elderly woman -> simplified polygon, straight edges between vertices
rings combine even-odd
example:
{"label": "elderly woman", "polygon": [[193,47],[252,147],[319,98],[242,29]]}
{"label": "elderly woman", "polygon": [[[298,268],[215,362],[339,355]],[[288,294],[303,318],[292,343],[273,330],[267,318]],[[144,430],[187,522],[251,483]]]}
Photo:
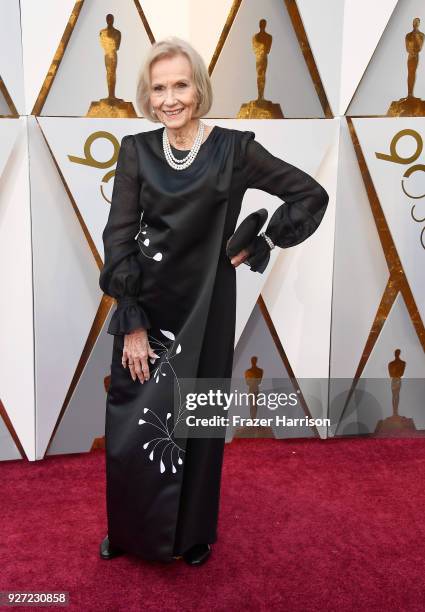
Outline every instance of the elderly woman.
{"label": "elderly woman", "polygon": [[[114,336],[110,383],[106,405],[106,476],[108,532],[100,546],[100,556],[106,560],[127,552],[148,560],[171,561],[181,558],[193,567],[201,564],[210,556],[212,543],[216,542],[224,437],[176,437],[174,427],[185,411],[176,393],[182,379],[231,379],[234,348],[236,299],[236,267],[245,262],[253,272],[264,272],[274,245],[284,248],[299,244],[317,229],[327,208],[328,194],[316,180],[298,168],[270,154],[255,138],[255,133],[205,124],[200,118],[207,114],[213,101],[210,80],[202,57],[186,42],[173,36],[152,45],[137,86],[137,104],[145,117],[164,125],[157,129],[123,137],[118,158],[110,212],[103,234],[105,258],[99,281],[101,289],[118,301],[107,331]],[[246,229],[234,232],[246,189],[258,188],[283,199],[264,232],[248,236]],[[226,248],[232,235],[238,251],[231,256]]]}

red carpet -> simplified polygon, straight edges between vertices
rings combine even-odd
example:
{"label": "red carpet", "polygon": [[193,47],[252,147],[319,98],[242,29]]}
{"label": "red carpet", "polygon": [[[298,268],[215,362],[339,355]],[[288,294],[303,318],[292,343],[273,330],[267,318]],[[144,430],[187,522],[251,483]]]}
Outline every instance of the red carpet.
{"label": "red carpet", "polygon": [[104,474],[104,452],[52,457],[40,462],[11,461],[1,463],[3,538],[0,590],[69,590],[71,605],[65,609],[82,611],[153,610],[276,611],[358,610],[423,612],[425,604],[424,563],[425,522],[423,518],[425,503],[425,445],[423,439],[390,440],[386,439],[351,438],[334,440],[238,440],[226,446],[224,464],[218,541],[208,562],[200,568],[191,568],[181,560],[169,565],[145,562],[135,557],[126,556],[103,562],[98,556],[98,545],[105,533]]}

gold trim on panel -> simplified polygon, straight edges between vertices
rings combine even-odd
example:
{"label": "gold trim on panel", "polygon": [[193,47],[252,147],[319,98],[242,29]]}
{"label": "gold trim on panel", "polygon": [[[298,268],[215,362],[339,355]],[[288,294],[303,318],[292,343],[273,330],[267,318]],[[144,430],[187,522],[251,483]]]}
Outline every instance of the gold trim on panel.
{"label": "gold trim on panel", "polygon": [[[300,391],[299,396],[299,400],[306,417],[313,418],[309,410],[308,405],[304,397],[284,349],[277,331],[274,325],[271,317],[262,295],[260,294],[257,300],[258,306],[270,333],[283,364],[284,368],[287,372],[294,388],[295,389]],[[314,434],[314,436],[320,438],[316,425],[310,427]],[[287,439],[285,438],[277,438],[280,439]]]}
{"label": "gold trim on panel", "polygon": [[98,450],[105,450],[106,448],[106,443],[105,436],[100,436],[102,437],[95,438],[89,451],[87,452],[90,452]]}
{"label": "gold trim on panel", "polygon": [[209,75],[211,76],[222,49],[232,26],[242,1],[243,0],[234,0],[227,17],[226,21],[209,65],[208,70]]}
{"label": "gold trim on panel", "polygon": [[296,1],[297,0],[284,0],[288,14],[290,18],[309,72],[317,93],[325,118],[333,118],[333,114],[330,107],[327,97],[309,42]]}
{"label": "gold trim on panel", "polygon": [[149,39],[152,45],[155,41],[155,38],[150,27],[146,17],[138,0],[133,0],[140,17],[144,26]]}
{"label": "gold trim on panel", "polygon": [[70,39],[84,3],[84,0],[77,0],[73,8],[64,32],[62,36],[47,74],[45,78],[31,113],[33,115],[40,115],[57,73],[61,62]]}
{"label": "gold trim on panel", "polygon": [[21,456],[21,458],[29,460],[21,443],[14,427],[11,420],[8,415],[4,405],[0,399],[0,417],[3,421]]}
{"label": "gold trim on panel", "polygon": [[3,96],[11,112],[11,115],[0,115],[1,118],[19,118],[19,114],[16,108],[4,82],[0,75],[0,92]]}

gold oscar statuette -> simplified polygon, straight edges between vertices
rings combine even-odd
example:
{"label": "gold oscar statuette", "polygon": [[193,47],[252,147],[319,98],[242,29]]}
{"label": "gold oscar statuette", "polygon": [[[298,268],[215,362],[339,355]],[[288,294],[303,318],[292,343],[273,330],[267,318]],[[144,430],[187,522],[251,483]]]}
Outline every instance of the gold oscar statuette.
{"label": "gold oscar statuette", "polygon": [[413,19],[413,30],[406,35],[405,40],[406,50],[408,54],[407,63],[407,87],[408,91],[407,96],[391,103],[387,113],[388,116],[398,117],[407,116],[425,116],[425,101],[413,95],[417,69],[419,61],[419,54],[422,49],[424,38],[424,34],[419,29],[420,19],[417,17]]}
{"label": "gold oscar statuette", "polygon": [[[257,356],[251,356],[251,367],[245,371],[245,380],[249,389],[250,413],[250,418],[253,419],[257,418],[257,410],[256,399],[258,395],[260,386],[263,376],[263,369],[257,366]],[[274,438],[273,429],[269,426],[261,426],[247,425],[238,427],[236,429],[234,437],[255,438]]]}
{"label": "gold oscar statuette", "polygon": [[121,40],[121,32],[113,27],[114,17],[111,13],[106,16],[107,27],[100,31],[99,35],[100,39],[100,43],[104,51],[105,57],[106,76],[108,89],[108,97],[91,103],[86,116],[91,117],[126,118],[137,117],[133,104],[115,96],[116,75],[118,59],[117,52],[120,46]]}
{"label": "gold oscar statuette", "polygon": [[395,359],[388,364],[388,370],[391,380],[392,404],[393,414],[389,417],[379,420],[375,429],[375,433],[380,434],[395,434],[401,432],[408,432],[417,431],[412,418],[399,415],[398,409],[399,407],[400,391],[402,384],[402,378],[406,366],[406,362],[400,359],[401,349],[396,349],[394,353]]}
{"label": "gold oscar statuette", "polygon": [[280,105],[264,99],[264,93],[266,78],[266,73],[268,58],[272,43],[272,36],[265,31],[267,21],[262,18],[259,22],[260,31],[253,36],[252,41],[252,48],[256,58],[257,85],[258,95],[257,99],[242,104],[237,116],[237,118],[246,119],[265,119],[284,118]]}

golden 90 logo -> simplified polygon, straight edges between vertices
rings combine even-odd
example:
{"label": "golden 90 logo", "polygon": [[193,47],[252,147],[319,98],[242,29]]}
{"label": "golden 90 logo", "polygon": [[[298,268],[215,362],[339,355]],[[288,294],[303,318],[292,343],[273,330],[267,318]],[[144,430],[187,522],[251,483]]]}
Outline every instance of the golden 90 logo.
{"label": "golden 90 logo", "polygon": [[[120,148],[120,144],[116,137],[110,133],[105,131],[97,131],[90,135],[86,140],[84,144],[84,153],[85,157],[79,157],[71,155],[67,155],[71,162],[89,166],[99,169],[104,169],[111,168],[116,165]],[[112,143],[113,149],[113,154],[110,159],[104,161],[100,161],[94,158],[91,151],[91,145],[99,139],[105,139]],[[103,198],[110,203],[112,202],[106,197],[103,189],[103,185],[109,182],[115,175],[115,167],[104,174],[102,178],[102,184],[100,188]]]}
{"label": "golden 90 logo", "polygon": [[[390,145],[390,154],[379,153],[375,153],[377,158],[394,163],[406,165],[412,164],[418,159],[422,152],[423,148],[423,141],[421,136],[417,131],[410,129],[404,129],[395,134]],[[408,192],[405,186],[405,179],[409,179],[412,174],[416,172],[425,172],[425,164],[414,164],[405,171],[401,183],[401,187],[405,195],[409,198],[415,200],[424,198],[425,194],[417,195],[413,195]],[[412,137],[416,142],[416,150],[411,156],[407,157],[400,156],[397,151],[397,145],[402,138],[407,137]],[[412,204],[410,214],[414,222],[421,223],[425,223],[425,217],[419,219],[415,213],[416,204]],[[421,245],[425,250],[425,224],[421,231],[420,238]]]}

